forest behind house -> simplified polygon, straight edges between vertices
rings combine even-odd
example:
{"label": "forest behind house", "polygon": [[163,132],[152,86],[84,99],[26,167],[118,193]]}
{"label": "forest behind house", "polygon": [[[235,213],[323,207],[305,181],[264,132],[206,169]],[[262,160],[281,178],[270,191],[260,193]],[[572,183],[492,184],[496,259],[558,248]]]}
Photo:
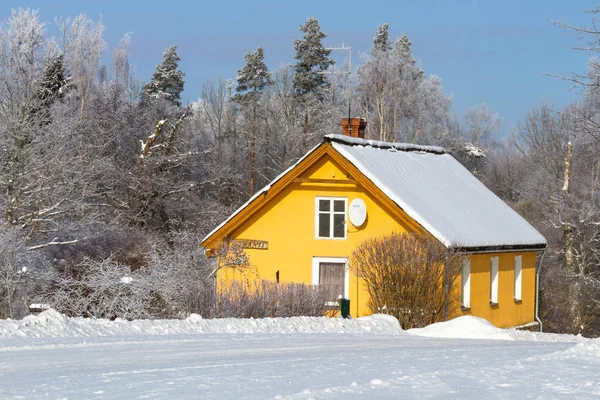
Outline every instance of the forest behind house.
{"label": "forest behind house", "polygon": [[[240,316],[231,300],[214,299],[214,272],[219,266],[206,260],[198,242],[251,196],[321,141],[325,134],[340,133],[340,120],[350,114],[367,119],[367,139],[443,146],[486,185],[541,232],[549,240],[541,274],[540,313],[546,331],[600,335],[600,62],[592,57],[581,75],[565,77],[581,90],[580,100],[558,110],[543,104],[531,109],[515,129],[499,139],[502,118],[482,103],[457,116],[450,96],[444,92],[441,77],[429,74],[413,51],[409,36],[390,38],[388,23],[373,28],[373,44],[352,73],[334,63],[317,19],[311,17],[301,27],[293,46],[296,56],[291,65],[266,66],[262,46],[241,57],[237,78],[206,81],[201,88],[185,87],[185,71],[180,71],[176,45],[156,55],[157,69],[152,77],[137,77],[130,56],[131,35],[125,35],[115,49],[107,49],[102,22],[84,15],[56,20],[60,37],[48,37],[48,26],[32,9],[19,9],[0,27],[0,318],[22,318],[32,303],[47,304],[68,315],[117,318],[174,318],[196,313],[206,316]],[[555,24],[583,34],[583,45],[598,50],[600,35],[593,27],[598,9],[590,14],[591,29]],[[198,101],[182,104],[183,89],[197,93]],[[317,300],[299,312],[318,315]],[[282,297],[303,291],[297,287],[288,287]],[[101,63],[108,51],[112,56],[111,63]],[[267,294],[261,301],[274,301]]]}

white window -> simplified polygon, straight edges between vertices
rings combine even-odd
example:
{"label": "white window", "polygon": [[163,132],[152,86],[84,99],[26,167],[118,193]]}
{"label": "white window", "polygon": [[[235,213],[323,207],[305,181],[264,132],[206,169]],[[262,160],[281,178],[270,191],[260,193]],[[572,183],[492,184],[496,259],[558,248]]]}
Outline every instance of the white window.
{"label": "white window", "polygon": [[346,222],[347,198],[335,198],[317,197],[315,200],[315,238],[342,239],[346,239]]}
{"label": "white window", "polygon": [[514,257],[514,297],[515,301],[522,301],[522,257],[523,256],[519,255]]}
{"label": "white window", "polygon": [[490,273],[490,304],[494,305],[498,305],[498,283],[499,279],[498,274],[498,266],[499,258],[500,257],[496,256],[491,258]]}
{"label": "white window", "polygon": [[339,298],[349,298],[349,273],[348,260],[345,258],[319,257],[313,257],[312,268],[312,284],[325,286],[327,294],[326,306],[339,309]]}
{"label": "white window", "polygon": [[461,302],[461,306],[464,308],[470,308],[470,285],[471,287],[470,278],[470,259],[464,259],[462,266],[462,279]]}

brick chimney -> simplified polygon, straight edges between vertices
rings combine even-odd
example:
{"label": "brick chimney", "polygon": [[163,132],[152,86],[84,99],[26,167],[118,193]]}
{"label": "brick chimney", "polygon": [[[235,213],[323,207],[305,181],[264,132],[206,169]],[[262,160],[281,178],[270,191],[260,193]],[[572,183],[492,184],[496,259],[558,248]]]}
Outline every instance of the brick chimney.
{"label": "brick chimney", "polygon": [[366,123],[365,119],[361,118],[343,118],[341,122],[341,126],[342,128],[343,134],[349,136],[364,139],[365,135],[365,131],[367,123]]}

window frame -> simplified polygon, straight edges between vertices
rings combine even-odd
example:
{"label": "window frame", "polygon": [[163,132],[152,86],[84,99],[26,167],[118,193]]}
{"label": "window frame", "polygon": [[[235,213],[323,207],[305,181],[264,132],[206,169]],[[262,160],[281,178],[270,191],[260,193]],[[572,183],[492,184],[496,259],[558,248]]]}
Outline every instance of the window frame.
{"label": "window frame", "polygon": [[320,270],[320,263],[337,263],[344,264],[344,298],[349,299],[350,283],[350,278],[348,258],[342,257],[312,257],[312,285],[319,286]]}
{"label": "window frame", "polygon": [[[314,235],[315,239],[322,240],[346,240],[347,236],[348,204],[348,197],[323,196],[315,197]],[[344,207],[343,216],[344,214],[343,229],[343,237],[333,237],[335,228],[334,223],[334,215],[341,215],[342,213],[334,211],[334,201],[344,201]],[[320,225],[319,216],[323,213],[328,213],[330,216],[330,236],[319,236],[319,229]],[[321,212],[319,206],[320,200],[326,200],[330,202],[330,211],[326,212]]]}
{"label": "window frame", "polygon": [[499,285],[499,256],[490,257],[490,305],[494,306],[498,305]]}
{"label": "window frame", "polygon": [[514,299],[516,303],[522,301],[522,280],[523,276],[522,269],[522,255],[515,255],[514,258]]}
{"label": "window frame", "polygon": [[471,262],[470,258],[463,260],[461,274],[461,309],[466,310],[470,310],[471,290]]}

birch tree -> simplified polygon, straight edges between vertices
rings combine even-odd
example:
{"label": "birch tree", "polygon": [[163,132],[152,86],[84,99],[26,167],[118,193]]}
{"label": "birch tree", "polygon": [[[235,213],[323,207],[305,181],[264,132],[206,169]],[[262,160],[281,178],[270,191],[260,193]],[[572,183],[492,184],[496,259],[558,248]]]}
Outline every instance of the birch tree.
{"label": "birch tree", "polygon": [[106,47],[106,43],[103,37],[105,27],[102,21],[95,22],[85,14],[81,14],[76,17],[63,19],[57,19],[57,24],[60,31],[65,61],[69,69],[73,75],[73,82],[77,89],[80,104],[79,111],[82,118],[86,102],[94,86],[100,64],[100,60],[102,53]]}
{"label": "birch tree", "polygon": [[469,109],[463,115],[468,127],[467,132],[467,137],[474,146],[481,147],[489,146],[493,136],[499,129],[502,123],[502,119],[498,113],[495,113],[488,108],[487,104],[484,103],[479,106],[476,106]]}
{"label": "birch tree", "polygon": [[359,69],[359,91],[361,95],[363,108],[368,121],[367,134],[371,137],[386,141],[405,140],[418,142],[423,131],[423,121],[418,119],[419,106],[427,105],[425,101],[430,92],[421,90],[420,86],[424,79],[424,73],[418,66],[412,54],[412,43],[405,34],[396,39],[393,46],[389,39],[389,24],[384,24],[379,26],[369,55],[363,57],[365,62]]}
{"label": "birch tree", "polygon": [[12,10],[12,16],[0,27],[0,117],[2,121],[0,132],[6,150],[2,155],[3,183],[6,199],[4,208],[6,221],[10,224],[18,224],[23,194],[28,184],[26,163],[29,156],[29,145],[35,134],[37,123],[32,121],[33,111],[37,106],[39,83],[45,60],[44,48],[45,34],[45,24],[39,21],[37,12],[29,9]]}

